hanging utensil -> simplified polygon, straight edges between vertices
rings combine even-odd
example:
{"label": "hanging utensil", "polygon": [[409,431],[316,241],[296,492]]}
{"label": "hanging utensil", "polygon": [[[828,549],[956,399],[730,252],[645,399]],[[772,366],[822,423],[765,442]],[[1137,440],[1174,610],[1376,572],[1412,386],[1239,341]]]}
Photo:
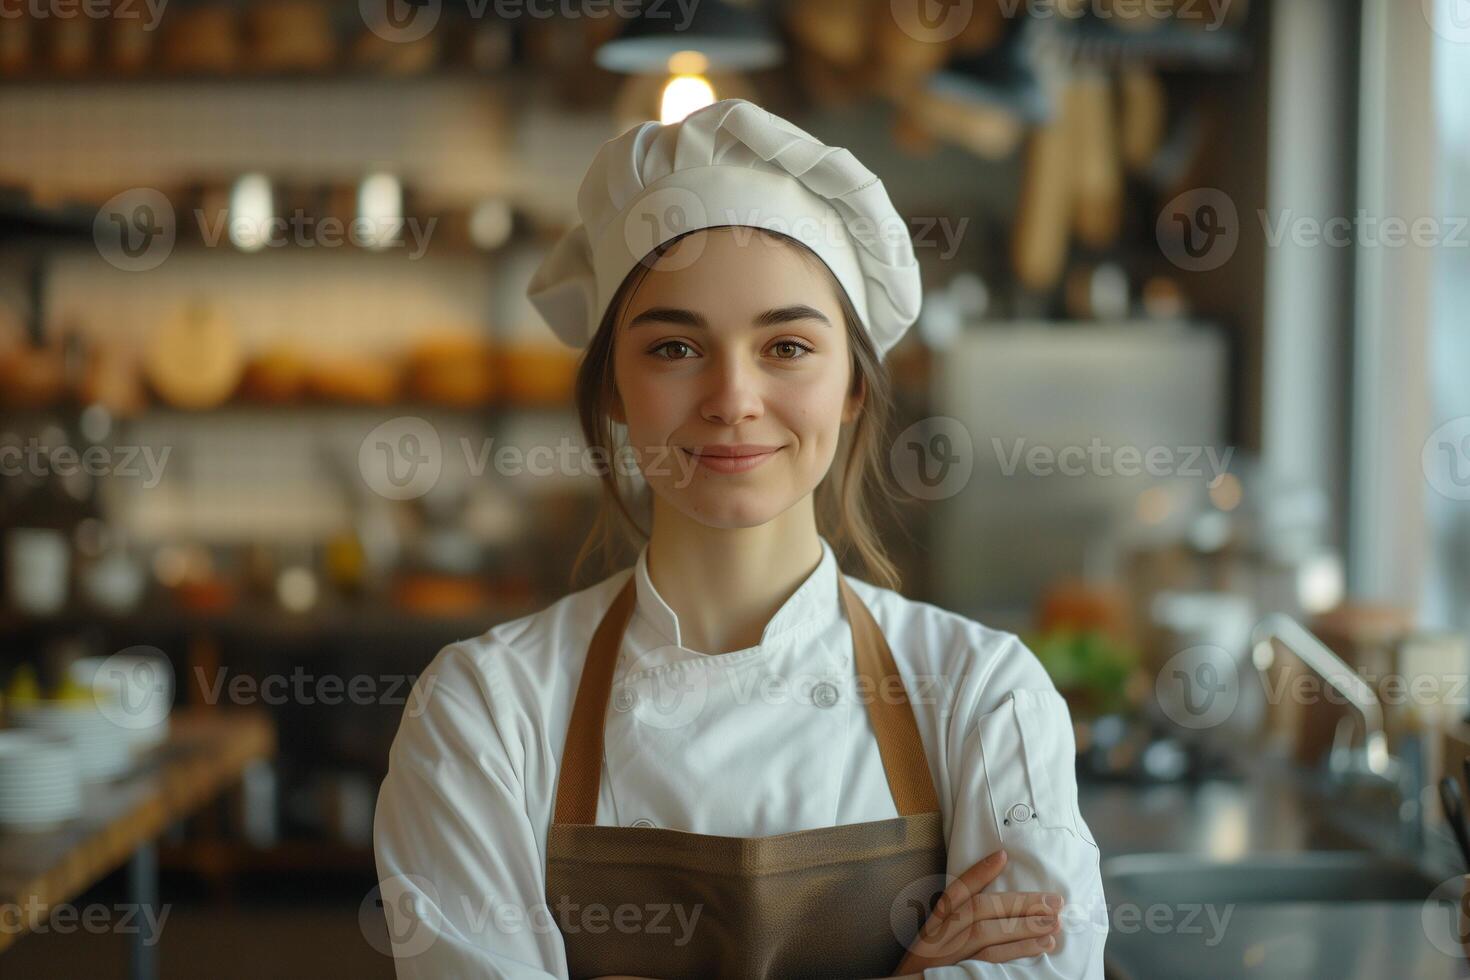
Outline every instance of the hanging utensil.
{"label": "hanging utensil", "polygon": [[1470,835],[1465,824],[1464,799],[1460,791],[1458,782],[1453,776],[1446,776],[1440,780],[1439,791],[1446,818],[1449,823],[1466,866],[1470,869]]}

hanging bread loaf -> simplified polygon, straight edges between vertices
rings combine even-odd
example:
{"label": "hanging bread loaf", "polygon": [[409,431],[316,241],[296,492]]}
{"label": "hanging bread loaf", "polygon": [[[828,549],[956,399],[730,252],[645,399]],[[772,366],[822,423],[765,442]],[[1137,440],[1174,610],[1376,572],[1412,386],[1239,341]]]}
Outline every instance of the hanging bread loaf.
{"label": "hanging bread loaf", "polygon": [[1076,144],[1073,156],[1074,204],[1074,228],[1080,240],[1093,248],[1106,248],[1116,240],[1121,220],[1123,189],[1110,80],[1105,73],[1090,72],[1079,76],[1070,84],[1064,97],[1071,105],[1066,111],[1071,117]]}
{"label": "hanging bread loaf", "polygon": [[1013,262],[1018,280],[1027,288],[1040,291],[1052,288],[1059,280],[1067,252],[1072,195],[1071,129],[1074,123],[1065,97],[1053,118],[1033,131],[1028,141],[1020,198],[1012,239]]}
{"label": "hanging bread loaf", "polygon": [[149,334],[144,353],[144,369],[150,383],[162,399],[177,407],[195,409],[212,407],[223,402],[234,392],[243,369],[243,357],[238,336],[230,323],[210,307],[201,302],[194,302],[174,318],[164,321]]}
{"label": "hanging bread loaf", "polygon": [[1123,70],[1119,76],[1121,116],[1120,125],[1120,155],[1128,174],[1139,174],[1146,170],[1159,146],[1164,128],[1166,105],[1162,83],[1154,72],[1146,68],[1132,67]]}

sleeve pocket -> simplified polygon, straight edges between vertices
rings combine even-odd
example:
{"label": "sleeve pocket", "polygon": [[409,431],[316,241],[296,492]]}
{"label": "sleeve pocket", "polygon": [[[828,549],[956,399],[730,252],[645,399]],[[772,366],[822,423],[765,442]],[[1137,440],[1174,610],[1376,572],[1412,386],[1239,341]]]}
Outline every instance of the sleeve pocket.
{"label": "sleeve pocket", "polygon": [[1020,689],[1012,692],[1000,706],[978,720],[977,727],[986,763],[991,805],[1000,837],[1004,840],[1017,840],[1029,830],[1038,827],[1067,830],[1096,847],[1079,811],[1075,766],[1075,747],[1068,708],[1064,699],[1055,691]]}

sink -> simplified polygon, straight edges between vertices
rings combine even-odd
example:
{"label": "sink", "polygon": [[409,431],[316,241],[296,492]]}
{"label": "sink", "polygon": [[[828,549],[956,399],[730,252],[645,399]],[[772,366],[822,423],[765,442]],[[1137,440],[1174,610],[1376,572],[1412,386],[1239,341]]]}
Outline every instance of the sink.
{"label": "sink", "polygon": [[1152,853],[1117,856],[1103,861],[1104,890],[1110,902],[1128,900],[1170,904],[1207,902],[1244,905],[1284,903],[1425,901],[1440,882],[1411,864],[1369,853],[1349,850],[1258,855],[1229,863],[1179,854]]}
{"label": "sink", "polygon": [[1441,882],[1408,863],[1361,850],[1261,853],[1231,862],[1171,853],[1139,853],[1105,859],[1102,869],[1110,926],[1104,954],[1107,980],[1173,980],[1177,977],[1372,980],[1390,976],[1418,980],[1466,980],[1470,973],[1456,935],[1455,908]]}

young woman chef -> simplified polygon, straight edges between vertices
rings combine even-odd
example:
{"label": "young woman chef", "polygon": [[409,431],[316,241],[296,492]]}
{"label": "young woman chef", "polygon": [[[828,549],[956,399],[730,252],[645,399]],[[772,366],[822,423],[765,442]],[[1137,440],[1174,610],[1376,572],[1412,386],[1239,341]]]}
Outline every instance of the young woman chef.
{"label": "young woman chef", "polygon": [[[865,514],[864,492],[882,484],[888,387],[881,359],[917,316],[921,283],[909,236],[879,180],[844,149],[829,146],[746,100],[722,100],[670,125],[645,122],[601,146],[577,195],[581,220],[552,250],[530,283],[529,298],[563,340],[585,349],[576,388],[581,424],[611,507],[647,537],[635,564],[536,613],[443,649],[422,675],[396,736],[375,816],[376,859],[399,978],[568,977],[1042,977],[1101,978],[1106,923],[1096,846],[1078,810],[1069,711],[1036,658],[1017,638],[889,589],[897,581]],[[829,535],[860,559],[873,583],[842,573]]]}

